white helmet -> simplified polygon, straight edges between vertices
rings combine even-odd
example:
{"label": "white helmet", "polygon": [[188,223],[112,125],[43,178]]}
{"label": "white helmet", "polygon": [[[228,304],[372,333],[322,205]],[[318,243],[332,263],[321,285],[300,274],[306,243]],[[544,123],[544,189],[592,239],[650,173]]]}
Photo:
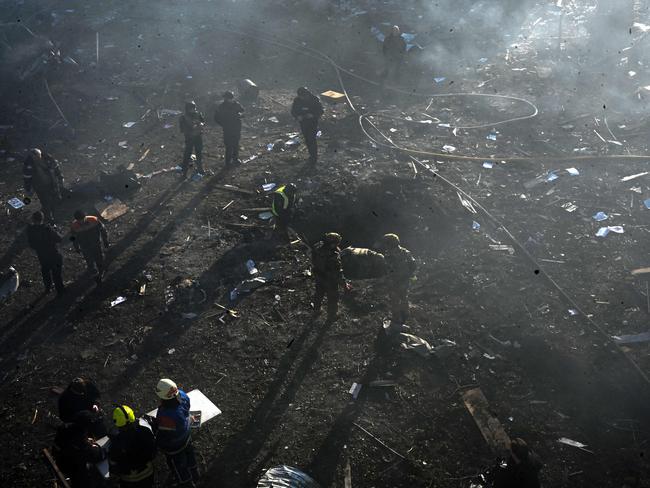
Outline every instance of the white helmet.
{"label": "white helmet", "polygon": [[163,400],[168,400],[174,398],[178,398],[179,394],[178,388],[175,382],[168,378],[160,379],[156,387],[156,392],[157,396]]}

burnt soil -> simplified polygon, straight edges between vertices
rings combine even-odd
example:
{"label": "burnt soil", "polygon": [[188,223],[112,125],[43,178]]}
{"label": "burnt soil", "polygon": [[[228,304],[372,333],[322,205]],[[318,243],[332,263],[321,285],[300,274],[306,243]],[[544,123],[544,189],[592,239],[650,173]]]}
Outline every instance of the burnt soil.
{"label": "burnt soil", "polygon": [[[187,390],[201,389],[224,412],[194,436],[204,475],[201,486],[252,487],[265,469],[280,463],[300,467],[325,487],[343,485],[343,469],[349,460],[353,487],[460,487],[495,459],[462,401],[463,391],[479,386],[510,437],[524,437],[545,462],[542,479],[550,487],[648,487],[648,344],[617,347],[610,336],[647,331],[647,281],[629,271],[646,266],[648,176],[621,183],[621,178],[647,170],[643,160],[606,159],[611,154],[646,154],[643,98],[621,67],[591,77],[577,23],[567,14],[566,28],[576,36],[563,49],[586,74],[572,86],[560,78],[555,40],[522,41],[519,50],[484,43],[485,62],[460,58],[457,65],[425,69],[413,60],[402,89],[427,93],[478,92],[517,95],[540,106],[538,117],[497,127],[458,131],[404,119],[424,120],[423,112],[454,125],[473,125],[525,115],[530,107],[503,99],[431,98],[386,90],[343,74],[345,87],[358,110],[383,112],[371,120],[398,145],[438,153],[445,144],[456,146],[458,154],[532,156],[524,161],[504,158],[488,170],[481,162],[420,155],[418,165],[403,152],[372,144],[360,129],[357,114],[344,104],[328,105],[322,123],[321,158],[315,171],[307,167],[304,145],[281,152],[267,151],[267,144],[298,130],[287,112],[296,86],[341,90],[335,70],[323,60],[301,54],[301,42],[332,55],[341,66],[376,80],[379,48],[368,29],[384,21],[397,22],[452,47],[455,41],[444,24],[433,27],[418,19],[417,1],[400,11],[391,3],[375,5],[367,14],[349,18],[337,10],[296,9],[292,2],[266,2],[251,18],[224,13],[231,2],[194,2],[191,12],[181,2],[161,2],[154,12],[143,1],[131,6],[69,2],[70,12],[7,2],[7,22],[20,17],[37,33],[57,40],[79,60],[80,67],[59,66],[46,74],[51,91],[73,128],[62,123],[43,86],[43,76],[3,85],[2,134],[0,266],[16,265],[22,280],[20,291],[3,306],[0,333],[0,379],[3,390],[0,477],[8,487],[51,486],[52,475],[40,451],[51,444],[58,423],[53,389],[80,374],[93,378],[102,390],[104,409],[123,402],[142,414],[155,406],[154,386],[160,377],[172,377]],[[57,210],[57,222],[64,231],[75,207],[90,209],[105,196],[91,184],[99,174],[133,162],[143,187],[117,195],[130,211],[107,225],[111,243],[106,281],[97,288],[67,240],[63,248],[67,294],[43,297],[37,259],[25,246],[24,230],[35,202],[18,211],[8,207],[7,199],[22,195],[20,153],[37,144],[60,159],[67,184],[77,191]],[[418,261],[418,273],[411,289],[410,332],[441,348],[426,359],[385,340],[381,326],[389,314],[385,281],[356,280],[334,325],[311,319],[310,244],[326,231],[341,232],[344,245],[371,246],[386,232],[397,232]],[[259,103],[247,107],[241,146],[242,159],[258,156],[237,169],[224,170],[221,131],[210,121],[218,95],[246,76],[261,85]],[[216,174],[182,183],[174,170],[147,177],[153,172],[178,165],[183,147],[175,116],[155,115],[159,109],[179,109],[192,97],[207,116],[205,165]],[[257,216],[270,201],[260,185],[295,181],[300,197],[291,246],[274,241],[270,224]],[[260,273],[275,272],[270,283],[230,302],[230,290],[249,277],[245,263],[253,258]],[[198,292],[166,305],[168,287],[186,277],[194,281]],[[626,233],[597,238],[593,214],[602,209],[611,217],[601,225],[623,225]],[[598,90],[609,82],[638,104],[639,112],[616,108],[619,100]],[[482,208],[469,213],[449,181],[471,195]],[[604,119],[623,145],[602,142],[593,132],[605,135]],[[559,179],[527,187],[523,184],[557,169]],[[590,453],[556,442],[561,436],[583,442]],[[164,460],[158,458],[158,486],[169,486]],[[99,65],[94,65],[96,30],[103,45]],[[372,380],[392,380],[394,387],[369,387]],[[348,392],[354,382],[364,385],[355,401]],[[217,304],[238,310],[239,318],[228,317]],[[404,457],[399,457],[365,433],[361,427]],[[577,98],[574,86],[595,96]],[[567,167],[577,167],[580,176],[567,175]],[[432,83],[433,76],[446,76],[444,84]],[[512,245],[512,253],[489,245]],[[118,295],[127,300],[111,308]]]}

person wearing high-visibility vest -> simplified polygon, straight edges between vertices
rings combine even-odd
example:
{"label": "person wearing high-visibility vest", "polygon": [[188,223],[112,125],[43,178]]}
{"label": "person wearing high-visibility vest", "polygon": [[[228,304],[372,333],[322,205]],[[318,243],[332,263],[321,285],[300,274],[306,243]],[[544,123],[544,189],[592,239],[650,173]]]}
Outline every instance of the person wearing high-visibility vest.
{"label": "person wearing high-visibility vest", "polygon": [[282,239],[289,240],[288,228],[293,218],[294,213],[297,189],[295,184],[289,183],[276,189],[273,195],[272,208],[272,212],[275,217],[275,231]]}
{"label": "person wearing high-visibility vest", "polygon": [[110,472],[112,476],[119,478],[120,488],[150,488],[154,486],[154,473],[153,462],[156,452],[156,441],[151,427],[146,421],[136,418],[132,409],[126,405],[120,405],[113,410],[113,421],[118,433],[111,436],[111,442],[109,454]]}

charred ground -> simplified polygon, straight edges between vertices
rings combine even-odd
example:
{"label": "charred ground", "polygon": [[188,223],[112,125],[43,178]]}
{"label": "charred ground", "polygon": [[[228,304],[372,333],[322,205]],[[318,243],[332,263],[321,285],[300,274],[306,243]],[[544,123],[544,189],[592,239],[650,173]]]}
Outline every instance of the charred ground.
{"label": "charred ground", "polygon": [[[642,81],[628,76],[617,55],[598,67],[579,19],[589,6],[571,6],[565,21],[567,39],[561,51],[534,28],[558,19],[539,6],[543,22],[527,21],[513,43],[482,42],[492,31],[429,22],[417,1],[400,9],[390,2],[369,5],[365,16],[271,1],[256,11],[232,9],[230,2],[162,3],[154,10],[144,1],[128,8],[109,1],[96,5],[69,2],[69,12],[47,6],[9,5],[6,22],[22,22],[37,34],[57,41],[81,66],[61,65],[24,80],[3,83],[2,117],[4,149],[0,171],[2,203],[21,192],[19,151],[39,144],[61,160],[68,184],[80,190],[56,215],[65,224],[75,206],[90,208],[103,197],[92,184],[100,171],[131,163],[141,175],[178,165],[182,149],[175,118],[155,115],[161,109],[179,109],[186,98],[194,98],[210,120],[217,95],[247,76],[263,87],[259,103],[247,108],[242,144],[242,157],[259,156],[236,170],[222,171],[220,131],[210,124],[206,133],[207,165],[216,175],[182,184],[174,172],[141,179],[142,189],[119,196],[132,210],[110,224],[110,268],[104,285],[95,289],[69,245],[65,251],[65,275],[70,287],[64,299],[39,299],[41,287],[36,259],[25,247],[23,232],[31,208],[15,211],[3,203],[0,265],[16,264],[24,283],[4,309],[0,339],[3,392],[2,479],[14,486],[45,486],[52,477],[40,455],[54,435],[56,409],[49,389],[83,373],[97,380],[106,408],[118,401],[145,412],[154,404],[153,386],[160,376],[171,376],[188,388],[199,388],[224,411],[196,437],[208,486],[252,486],[264,469],[281,462],[303,468],[324,486],[340,486],[346,460],[352,465],[353,486],[466,486],[463,478],[492,463],[492,456],[459,396],[469,386],[479,385],[509,434],[526,438],[547,464],[542,476],[548,486],[647,487],[648,385],[640,374],[650,372],[646,344],[620,350],[608,336],[646,331],[648,313],[645,280],[630,277],[630,270],[648,265],[645,256],[647,179],[620,182],[622,177],[645,171],[645,161],[604,159],[610,153],[646,154]],[[342,307],[343,317],[333,325],[310,321],[309,251],[303,244],[277,247],[267,239],[269,228],[250,209],[269,205],[258,189],[262,183],[295,181],[301,196],[295,231],[312,243],[323,231],[341,231],[346,245],[369,246],[387,231],[397,231],[420,265],[411,296],[411,332],[436,345],[455,342],[428,359],[385,346],[379,331],[389,312],[380,283],[359,280]],[[297,130],[287,112],[295,87],[306,84],[318,91],[341,88],[332,65],[301,52],[301,42],[333,56],[339,65],[375,80],[379,48],[368,29],[383,22],[399,23],[434,42],[439,59],[413,59],[400,94],[343,74],[345,87],[358,110],[381,113],[372,119],[397,145],[436,152],[447,143],[463,154],[536,156],[483,168],[480,162],[418,156],[439,178],[401,153],[372,145],[359,128],[358,115],[342,105],[329,107],[322,124],[321,161],[315,173],[304,168],[305,149],[269,153],[265,145]],[[530,113],[527,105],[502,99],[430,98],[407,94],[477,91],[526,97],[541,109],[537,118],[492,128],[459,131],[405,120],[435,117],[454,126],[478,125]],[[245,260],[253,258],[261,272],[275,271],[275,281],[230,304],[229,293],[247,275]],[[166,310],[166,289],[181,278],[191,278],[205,294]],[[601,209],[610,214],[610,225],[625,225],[625,234],[599,239],[591,216]],[[456,191],[441,176],[468,192],[492,215],[471,214],[461,205]],[[367,385],[375,379],[393,379],[398,386],[380,389],[365,387],[354,402],[348,392],[353,381]],[[523,185],[537,176],[575,166],[581,173],[528,187]],[[591,454],[556,443],[563,436],[588,444]],[[44,88],[44,78],[70,124],[65,127]],[[623,145],[601,142],[605,120]],[[360,425],[404,456],[402,460],[365,435]],[[3,27],[4,42],[18,47],[20,34]],[[221,315],[217,302],[240,311],[238,320]],[[445,56],[461,43],[463,48],[454,65]],[[100,64],[94,65],[96,32],[100,32]],[[514,254],[489,248],[490,244],[513,245]],[[589,159],[564,162],[577,149]],[[470,59],[468,44],[484,54]],[[166,470],[161,461],[159,481],[164,487]],[[562,207],[567,201],[579,207],[571,213]],[[518,247],[495,218],[525,247]],[[138,121],[132,129],[121,128],[126,121]],[[128,301],[110,308],[116,296]]]}

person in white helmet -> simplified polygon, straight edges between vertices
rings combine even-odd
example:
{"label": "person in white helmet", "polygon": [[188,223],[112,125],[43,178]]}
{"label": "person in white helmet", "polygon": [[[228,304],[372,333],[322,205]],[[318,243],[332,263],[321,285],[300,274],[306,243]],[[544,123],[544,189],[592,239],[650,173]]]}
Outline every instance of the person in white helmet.
{"label": "person in white helmet", "polygon": [[179,486],[194,487],[199,476],[195,453],[192,443],[190,426],[192,421],[190,413],[190,400],[187,394],[178,388],[175,382],[167,378],[163,378],[157,383],[156,392],[161,401],[157,411],[156,419],[157,431],[157,446],[165,454],[167,463]]}

